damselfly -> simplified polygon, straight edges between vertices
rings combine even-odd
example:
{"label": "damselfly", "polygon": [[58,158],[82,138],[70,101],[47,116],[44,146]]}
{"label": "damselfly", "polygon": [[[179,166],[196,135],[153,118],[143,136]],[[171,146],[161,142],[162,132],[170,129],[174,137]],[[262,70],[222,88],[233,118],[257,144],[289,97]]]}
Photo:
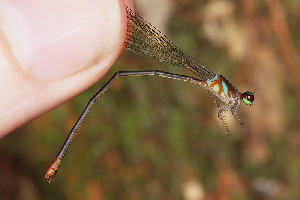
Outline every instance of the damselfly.
{"label": "damselfly", "polygon": [[[206,88],[219,109],[218,116],[229,134],[229,129],[222,114],[230,108],[233,117],[238,121],[244,132],[245,126],[235,112],[242,101],[247,105],[253,106],[254,94],[248,91],[243,93],[238,92],[238,90],[221,75],[213,73],[202,64],[185,52],[178,48],[163,34],[157,29],[133,11],[127,7],[127,36],[124,44],[124,48],[129,51],[158,61],[185,68],[189,70],[196,75],[197,78],[189,76],[176,74],[157,70],[139,71],[117,71],[112,77],[91,99],[70,132],[65,142],[57,155],[48,168],[44,176],[44,179],[49,182],[53,181],[58,170],[71,142],[93,105],[104,93],[118,77],[139,76],[147,76],[151,75],[186,81]],[[215,96],[227,104],[224,108],[220,106],[214,96]]]}

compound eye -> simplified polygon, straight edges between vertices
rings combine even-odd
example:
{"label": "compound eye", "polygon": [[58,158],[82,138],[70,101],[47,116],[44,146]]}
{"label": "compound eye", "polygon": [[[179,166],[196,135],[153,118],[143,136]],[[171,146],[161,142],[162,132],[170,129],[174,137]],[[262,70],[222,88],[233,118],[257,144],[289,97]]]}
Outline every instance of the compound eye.
{"label": "compound eye", "polygon": [[253,106],[254,96],[254,94],[248,91],[246,92],[244,92],[241,97],[242,97],[243,102],[247,105]]}

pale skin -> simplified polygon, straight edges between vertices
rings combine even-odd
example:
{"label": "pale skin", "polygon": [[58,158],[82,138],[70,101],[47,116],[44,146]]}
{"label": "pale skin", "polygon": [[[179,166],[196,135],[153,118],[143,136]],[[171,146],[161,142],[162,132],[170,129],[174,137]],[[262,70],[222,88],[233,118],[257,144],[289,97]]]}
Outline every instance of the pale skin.
{"label": "pale skin", "polygon": [[0,103],[0,138],[42,114],[54,108],[83,91],[95,83],[105,74],[124,51],[123,45],[126,31],[126,10],[125,5],[133,9],[132,0],[88,0],[84,1],[78,0],[47,0],[43,1],[33,0],[9,0],[0,2],[0,77]]}

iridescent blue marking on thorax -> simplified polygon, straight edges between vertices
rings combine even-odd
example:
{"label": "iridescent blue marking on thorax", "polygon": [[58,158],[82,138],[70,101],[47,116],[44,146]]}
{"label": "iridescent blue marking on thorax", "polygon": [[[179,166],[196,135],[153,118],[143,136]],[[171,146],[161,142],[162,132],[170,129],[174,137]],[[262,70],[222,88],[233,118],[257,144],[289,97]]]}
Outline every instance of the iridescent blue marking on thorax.
{"label": "iridescent blue marking on thorax", "polygon": [[210,85],[211,84],[218,79],[219,79],[219,76],[221,75],[217,74],[212,78],[207,80],[207,83]]}
{"label": "iridescent blue marking on thorax", "polygon": [[223,79],[222,82],[223,92],[227,94],[228,96],[228,87],[224,81]]}
{"label": "iridescent blue marking on thorax", "polygon": [[238,96],[239,92],[221,75],[216,74],[212,79],[208,79],[207,82],[208,89],[215,95],[223,101],[227,103],[229,102]]}

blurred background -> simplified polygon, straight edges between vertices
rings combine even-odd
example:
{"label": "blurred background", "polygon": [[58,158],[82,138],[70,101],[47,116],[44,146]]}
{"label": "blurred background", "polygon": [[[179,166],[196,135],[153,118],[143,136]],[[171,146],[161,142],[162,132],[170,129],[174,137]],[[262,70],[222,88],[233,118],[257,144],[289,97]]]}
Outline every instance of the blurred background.
{"label": "blurred background", "polygon": [[240,106],[238,112],[247,129],[245,134],[229,114],[226,118],[230,129],[231,137],[226,136],[226,130],[217,118],[217,108],[205,89],[188,83],[156,77],[136,77],[119,79],[95,105],[74,140],[55,180],[50,185],[43,180],[44,172],[57,153],[70,130],[83,110],[89,99],[105,84],[116,70],[141,70],[156,69],[177,73],[190,74],[186,70],[158,63],[126,52],[103,78],[96,84],[83,93],[53,110],[36,119],[0,140],[0,199],[99,199],[103,200],[118,199],[142,200],[163,199],[206,200],[255,199],[300,199],[300,101],[300,65],[298,53],[300,49],[300,0],[244,0],[240,1],[222,0],[135,0],[136,11],[163,32],[178,46],[197,58],[214,72],[224,76],[240,91],[255,91],[254,107]]}

